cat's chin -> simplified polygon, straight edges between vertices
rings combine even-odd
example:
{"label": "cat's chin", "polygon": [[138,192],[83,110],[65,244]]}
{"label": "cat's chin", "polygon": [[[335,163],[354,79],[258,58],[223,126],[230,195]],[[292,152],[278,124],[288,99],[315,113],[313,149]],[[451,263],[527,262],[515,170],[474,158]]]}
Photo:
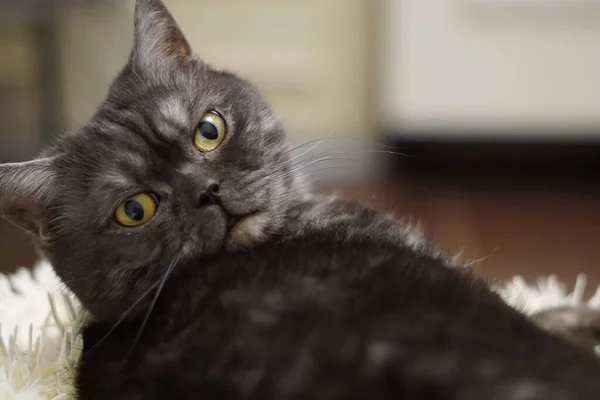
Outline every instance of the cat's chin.
{"label": "cat's chin", "polygon": [[226,248],[231,251],[247,249],[262,243],[268,237],[268,228],[270,223],[270,219],[266,213],[262,212],[258,212],[241,218],[235,221],[230,228],[226,240]]}
{"label": "cat's chin", "polygon": [[201,209],[195,217],[198,221],[190,227],[188,233],[185,235],[187,239],[182,245],[179,252],[183,259],[196,259],[200,257],[210,256],[218,252],[225,246],[228,232],[228,217],[219,206],[208,206]]}

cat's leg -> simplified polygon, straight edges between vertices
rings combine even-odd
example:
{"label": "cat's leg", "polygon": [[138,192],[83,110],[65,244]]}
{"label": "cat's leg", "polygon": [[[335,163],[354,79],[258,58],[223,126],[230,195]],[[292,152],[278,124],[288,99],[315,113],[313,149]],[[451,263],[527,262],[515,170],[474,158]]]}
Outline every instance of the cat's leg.
{"label": "cat's leg", "polygon": [[594,350],[600,345],[600,309],[582,305],[564,306],[552,308],[540,311],[532,315],[532,319],[541,327],[563,337],[572,343]]}

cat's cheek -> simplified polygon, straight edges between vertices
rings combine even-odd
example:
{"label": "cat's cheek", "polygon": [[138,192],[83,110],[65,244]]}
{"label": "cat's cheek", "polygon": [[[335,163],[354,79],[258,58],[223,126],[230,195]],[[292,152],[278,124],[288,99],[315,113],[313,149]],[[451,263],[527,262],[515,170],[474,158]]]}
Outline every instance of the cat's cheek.
{"label": "cat's cheek", "polygon": [[235,250],[246,249],[261,243],[268,237],[268,230],[270,223],[270,219],[266,213],[257,213],[244,218],[234,225],[229,234],[226,245],[229,250]]}

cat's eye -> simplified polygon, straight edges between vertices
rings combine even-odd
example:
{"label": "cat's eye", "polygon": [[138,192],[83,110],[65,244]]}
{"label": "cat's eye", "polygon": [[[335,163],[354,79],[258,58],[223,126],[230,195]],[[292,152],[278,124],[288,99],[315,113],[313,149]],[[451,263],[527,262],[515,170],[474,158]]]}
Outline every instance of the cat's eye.
{"label": "cat's eye", "polygon": [[141,193],[131,197],[122,203],[115,211],[115,220],[121,225],[127,227],[135,227],[144,224],[155,216],[158,206],[158,197],[152,193]]}
{"label": "cat's eye", "polygon": [[225,137],[226,131],[226,127],[225,122],[221,116],[215,111],[211,111],[204,114],[202,117],[195,133],[194,142],[196,148],[202,152],[209,152],[214,150],[221,144]]}

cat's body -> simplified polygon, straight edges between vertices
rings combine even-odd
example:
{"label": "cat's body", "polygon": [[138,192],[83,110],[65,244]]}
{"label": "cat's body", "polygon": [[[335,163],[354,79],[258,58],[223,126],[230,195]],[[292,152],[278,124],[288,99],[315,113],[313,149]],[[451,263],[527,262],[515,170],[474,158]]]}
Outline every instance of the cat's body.
{"label": "cat's body", "polygon": [[182,266],[171,275],[137,344],[132,346],[143,316],[123,325],[104,339],[112,324],[92,324],[84,331],[85,353],[102,339],[104,343],[83,362],[77,383],[85,399],[355,399],[600,399],[600,365],[592,353],[574,348],[536,328],[531,321],[510,308],[469,270],[451,265],[423,248],[419,250],[409,245],[409,233],[394,221],[356,204],[335,201],[307,208],[289,220],[297,231],[284,233],[250,253],[229,254]]}
{"label": "cat's body", "polygon": [[111,399],[339,399],[600,399],[600,362],[592,353],[549,334],[504,303],[481,279],[414,239],[409,229],[396,221],[360,205],[314,196],[296,173],[303,163],[292,157],[281,126],[265,100],[251,84],[229,73],[216,71],[194,56],[170,14],[159,0],[137,0],[135,42],[129,62],[116,79],[95,116],[81,128],[58,139],[42,156],[30,162],[0,165],[0,213],[32,234],[44,254],[91,315],[83,333],[84,349],[75,380],[80,400]]}

